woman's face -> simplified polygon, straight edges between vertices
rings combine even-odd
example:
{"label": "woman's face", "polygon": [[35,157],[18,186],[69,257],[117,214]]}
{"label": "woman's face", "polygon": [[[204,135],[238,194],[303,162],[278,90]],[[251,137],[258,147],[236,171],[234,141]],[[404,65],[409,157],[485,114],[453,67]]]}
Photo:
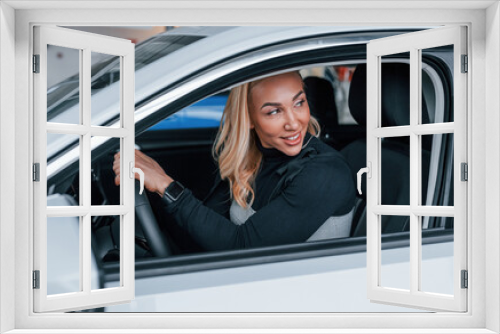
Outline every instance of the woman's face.
{"label": "woman's face", "polygon": [[249,104],[249,108],[251,124],[251,128],[255,130],[264,148],[274,148],[289,156],[296,156],[301,150],[303,141],[307,131],[310,117],[310,113],[303,87],[302,79],[297,73],[291,72],[267,78],[255,85],[250,91]]}

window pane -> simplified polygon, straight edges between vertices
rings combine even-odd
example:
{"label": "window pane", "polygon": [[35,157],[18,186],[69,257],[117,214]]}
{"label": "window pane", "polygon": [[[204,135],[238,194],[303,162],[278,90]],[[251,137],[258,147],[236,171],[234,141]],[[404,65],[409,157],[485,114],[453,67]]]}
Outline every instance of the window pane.
{"label": "window pane", "polygon": [[381,267],[381,277],[380,286],[390,288],[410,290],[410,236],[409,229],[410,221],[410,216],[381,216]]}
{"label": "window pane", "polygon": [[[121,185],[115,185],[115,174],[112,170],[115,153],[119,151],[121,147],[121,142],[120,138],[114,138],[98,136],[92,136],[92,148],[91,189],[92,198],[91,201],[92,205],[121,205]],[[129,167],[127,166],[123,166],[123,160],[121,156],[121,162],[122,166],[121,171],[127,171]],[[106,143],[106,150],[103,149],[101,143],[104,143],[108,141],[112,144]],[[129,177],[129,174],[124,174],[123,177]]]}
{"label": "window pane", "polygon": [[410,205],[410,155],[409,137],[403,137],[381,138],[381,188],[382,192],[381,205]]}
{"label": "window pane", "polygon": [[[453,217],[421,217],[423,229],[422,230],[421,273],[421,291],[453,295],[453,288],[454,284],[453,269],[454,252]],[[424,224],[426,220],[431,222],[435,222],[437,229],[429,230],[424,229]]]}
{"label": "window pane", "polygon": [[[120,57],[95,52],[91,52],[91,59],[92,64],[91,75],[91,124],[101,126],[111,126],[111,124],[120,119],[120,113],[121,109],[120,102],[120,93],[121,89],[120,80],[120,65],[121,61]],[[117,124],[112,127],[120,127]]]}
{"label": "window pane", "polygon": [[211,128],[215,128],[219,127],[223,112],[228,96],[228,91],[221,94],[210,96],[191,105],[171,115],[162,121],[150,127],[147,131],[158,131],[188,129]]}
{"label": "window pane", "polygon": [[52,45],[47,45],[47,121],[52,122],[59,123],[80,124],[80,50]]}
{"label": "window pane", "polygon": [[408,63],[410,55],[408,52],[391,55],[381,57],[381,78],[382,82],[381,89],[381,114],[379,119],[382,127],[386,127],[410,125],[410,66]]}
{"label": "window pane", "polygon": [[422,92],[422,113],[420,116],[421,124],[427,124],[453,122],[454,118],[453,101],[453,81],[452,74],[446,70],[441,70],[444,66],[440,67],[436,66],[427,66],[426,63],[446,63],[452,70],[453,66],[453,45],[439,47],[426,49],[422,49],[422,78],[421,82]]}
{"label": "window pane", "polygon": [[436,135],[425,135],[421,136],[421,146],[422,182],[421,186],[422,192],[422,205],[443,206],[454,206],[453,193],[453,187],[454,171],[453,167],[454,153],[454,134],[438,134]]}
{"label": "window pane", "polygon": [[80,225],[81,217],[47,217],[47,292],[49,295],[81,291],[80,274]]}
{"label": "window pane", "polygon": [[[91,278],[92,279],[91,284],[92,290],[103,289],[104,287],[104,283],[103,279],[99,273],[98,267],[103,268],[104,265],[109,268],[112,267],[111,271],[118,273],[121,278],[121,268],[120,264],[121,254],[121,248],[120,248],[122,236],[121,217],[111,215],[109,216],[92,216],[92,250],[95,255],[96,259],[98,265],[91,268],[92,275]],[[120,278],[117,278],[117,282],[121,282]]]}
{"label": "window pane", "polygon": [[[80,196],[79,189],[74,186],[79,184],[80,159],[77,159],[73,164],[72,170],[76,171],[70,176],[73,181],[71,190],[65,194],[56,194],[61,189],[56,189],[56,185],[60,183],[61,180],[56,180],[47,178],[47,206],[71,206],[80,205],[79,198]],[[76,148],[77,150],[80,145],[80,135],[62,134],[47,133],[47,166],[49,166],[50,161],[58,154],[65,151],[70,148]]]}

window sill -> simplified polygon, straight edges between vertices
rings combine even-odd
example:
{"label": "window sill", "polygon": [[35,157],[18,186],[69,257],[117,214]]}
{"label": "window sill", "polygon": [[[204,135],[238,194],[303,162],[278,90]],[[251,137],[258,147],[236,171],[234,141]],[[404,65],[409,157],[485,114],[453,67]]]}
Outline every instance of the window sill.
{"label": "window sill", "polygon": [[240,333],[270,334],[285,333],[297,334],[299,333],[322,334],[335,334],[339,333],[360,334],[380,333],[389,334],[453,334],[487,334],[496,332],[485,329],[424,329],[420,330],[410,329],[299,329],[251,329],[244,329],[153,329],[145,330],[141,329],[119,330],[121,329],[96,330],[72,329],[74,330],[62,329],[46,329],[42,330],[34,329],[27,329],[23,330],[14,330],[6,332],[5,334],[79,334],[85,333],[116,334],[163,334],[161,333],[170,334],[176,333],[189,334],[215,333],[219,334]]}

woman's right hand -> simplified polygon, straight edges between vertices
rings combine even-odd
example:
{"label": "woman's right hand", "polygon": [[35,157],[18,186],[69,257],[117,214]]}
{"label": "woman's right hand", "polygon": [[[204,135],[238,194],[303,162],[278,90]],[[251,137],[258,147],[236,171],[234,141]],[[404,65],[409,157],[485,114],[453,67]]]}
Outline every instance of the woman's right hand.
{"label": "woman's right hand", "polygon": [[[135,167],[141,169],[144,173],[144,185],[148,191],[157,193],[159,196],[163,196],[165,190],[173,180],[170,176],[168,176],[159,164],[155,160],[138,150],[135,150]],[[120,185],[120,151],[114,155],[113,170],[116,176],[115,177],[115,184]],[[135,173],[135,179],[139,179],[139,174]]]}

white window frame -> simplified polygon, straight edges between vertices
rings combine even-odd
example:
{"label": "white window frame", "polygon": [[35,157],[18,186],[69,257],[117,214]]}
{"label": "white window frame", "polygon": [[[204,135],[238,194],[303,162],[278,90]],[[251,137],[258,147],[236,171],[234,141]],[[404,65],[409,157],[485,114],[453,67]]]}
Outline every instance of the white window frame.
{"label": "white window frame", "polygon": [[[460,180],[460,163],[467,163],[467,136],[465,119],[467,112],[467,73],[461,73],[461,55],[467,55],[466,28],[462,26],[449,26],[384,38],[370,42],[367,47],[367,161],[371,176],[367,181],[367,253],[368,295],[370,300],[398,305],[408,305],[429,310],[465,311],[467,307],[466,303],[467,291],[460,286],[461,270],[467,270],[466,255],[466,246],[467,182]],[[452,295],[429,293],[421,290],[422,236],[422,221],[424,216],[454,217],[453,282]],[[421,96],[422,50],[445,45],[453,45],[453,76],[454,122],[445,123],[421,124],[422,113]],[[427,206],[421,203],[421,148],[420,135],[445,134],[454,134],[454,206]],[[381,280],[382,248],[381,215],[395,215],[408,216],[410,220],[409,290],[397,289],[383,286]],[[410,103],[409,116],[410,124],[403,126],[382,127],[382,64],[382,57],[390,55],[408,52],[410,56]],[[381,138],[405,136],[410,139],[410,181],[409,205],[382,205],[382,149]]]}
{"label": "white window frame", "polygon": [[[103,12],[96,7],[128,5],[103,1],[78,3],[79,9],[41,10],[51,6],[73,6],[67,2],[24,2],[8,1],[0,4],[0,41],[2,45],[0,64],[2,75],[0,79],[0,180],[0,243],[0,291],[2,295],[0,306],[0,332],[16,329],[15,333],[35,333],[42,328],[65,328],[60,331],[66,333],[78,328],[86,328],[91,332],[109,332],[113,329],[143,328],[136,331],[144,333],[146,328],[170,328],[172,332],[179,328],[217,329],[235,332],[234,328],[269,328],[255,332],[286,332],[286,329],[301,328],[300,332],[339,332],[350,328],[350,333],[361,332],[416,332],[410,328],[418,328],[420,332],[444,332],[490,333],[499,331],[500,289],[498,285],[500,268],[499,251],[500,231],[497,223],[500,219],[500,176],[497,169],[500,164],[499,108],[500,72],[499,66],[500,34],[500,12],[497,1],[476,2],[472,1],[456,2],[439,1],[418,3],[409,1],[394,3],[370,2],[370,9],[363,9],[364,2],[335,1],[330,3],[302,2],[274,2],[272,8],[264,8],[268,3],[225,3],[222,11],[218,2],[195,3],[196,9],[190,8],[189,3],[166,2],[162,4],[145,2],[142,6],[164,6],[155,10],[119,9]],[[31,270],[32,238],[32,204],[27,195],[33,191],[29,177],[31,170],[32,104],[26,97],[32,95],[30,78],[31,28],[35,24],[88,25],[157,25],[167,22],[171,25],[208,24],[217,25],[228,24],[257,25],[261,24],[342,25],[357,23],[364,25],[395,24],[434,26],[438,24],[466,24],[469,28],[469,51],[470,59],[468,128],[469,138],[469,217],[468,266],[470,271],[468,295],[468,313],[402,314],[125,314],[33,314],[32,309]],[[391,6],[405,7],[412,10],[391,9]],[[15,199],[10,198],[15,188]],[[34,10],[23,10],[21,6]],[[12,146],[12,135],[16,142]],[[13,109],[16,117],[12,119]]]}
{"label": "white window frame", "polygon": [[[121,39],[57,27],[43,25],[34,27],[34,53],[39,56],[39,73],[34,74],[34,162],[39,164],[39,181],[33,184],[34,200],[34,268],[39,274],[39,288],[34,290],[34,312],[67,311],[87,309],[131,301],[134,297],[135,283],[134,230],[135,212],[134,181],[126,171],[134,166],[135,131],[134,116],[135,103],[134,98],[134,89],[135,47],[129,40]],[[79,101],[80,111],[79,124],[71,124],[47,122],[47,80],[50,70],[47,64],[47,45],[54,45],[78,50],[80,75]],[[79,223],[80,256],[79,260],[80,284],[79,291],[61,294],[48,295],[48,230],[48,220],[53,217],[78,217]],[[69,134],[79,136],[79,182],[80,186],[79,205],[73,206],[47,206],[47,136],[49,134]],[[120,285],[113,288],[91,289],[91,216],[105,216],[120,216]],[[91,113],[91,62],[92,52],[120,57],[120,92],[119,99],[120,117],[119,128],[92,126]],[[91,154],[95,141],[91,136],[103,136],[120,139],[120,160],[122,173],[120,175],[120,205],[99,206],[91,205]]]}

